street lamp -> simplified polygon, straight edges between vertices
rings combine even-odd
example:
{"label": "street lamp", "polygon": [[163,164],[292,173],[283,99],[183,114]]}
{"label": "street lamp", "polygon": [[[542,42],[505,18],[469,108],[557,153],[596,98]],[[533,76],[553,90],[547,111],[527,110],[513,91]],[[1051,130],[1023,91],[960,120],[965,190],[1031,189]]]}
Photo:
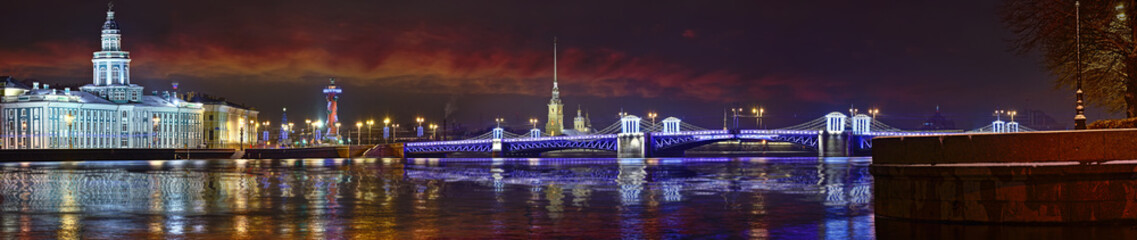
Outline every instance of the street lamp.
{"label": "street lamp", "polygon": [[538,120],[535,118],[531,118],[529,121],[535,130],[537,127]]}
{"label": "street lamp", "polygon": [[[269,130],[270,132],[270,121],[265,121],[261,124],[266,128],[265,131],[267,133]],[[264,139],[262,140],[264,145],[269,145],[269,141],[268,136],[269,134],[265,134]]]}
{"label": "street lamp", "polygon": [[1011,120],[1009,121],[1014,122],[1014,118],[1016,114],[1017,116],[1017,111],[1014,110],[1008,111],[1007,115],[1008,114],[1010,116]]}
{"label": "street lamp", "polygon": [[309,134],[310,134],[309,138],[310,142],[314,141],[314,133],[311,132],[312,128],[312,122],[310,119],[306,119],[305,122],[307,125],[307,130],[310,130]]}
{"label": "street lamp", "polygon": [[760,107],[758,108],[756,108],[752,109],[752,113],[757,117],[758,123],[758,127],[759,129],[763,129],[763,122],[764,112],[764,108]]}
{"label": "street lamp", "polygon": [[[290,135],[294,134],[294,124],[291,122],[290,122],[286,125],[288,125],[288,131],[290,134]],[[289,144],[290,147],[294,147],[294,145],[293,144]]]}
{"label": "street lamp", "polygon": [[657,118],[657,113],[653,112],[649,112],[647,115],[651,120],[651,125],[653,129],[656,126],[655,121],[656,116]]}
{"label": "street lamp", "polygon": [[416,132],[416,137],[421,138],[422,136],[422,123],[423,123],[425,119],[421,117],[416,117],[416,120],[417,126],[415,130]]}
{"label": "street lamp", "polygon": [[314,137],[313,142],[318,141],[318,139],[315,139],[316,133],[319,129],[323,127],[323,122],[319,120],[318,120],[314,122],[313,123],[313,131]]}
{"label": "street lamp", "polygon": [[396,123],[391,125],[392,126],[391,130],[392,135],[392,139],[396,142],[397,142],[397,130],[399,126],[400,125]]}
{"label": "street lamp", "polygon": [[358,122],[356,123],[357,131],[357,136],[356,140],[357,144],[358,144],[362,145],[361,138],[361,129],[363,125],[363,122]]}
{"label": "street lamp", "polygon": [[158,126],[161,119],[156,115],[152,118],[153,127],[152,138],[152,144],[151,148],[157,148],[158,143]]}
{"label": "street lamp", "polygon": [[69,145],[69,149],[73,149],[72,132],[72,124],[74,120],[74,116],[69,112],[68,113],[65,117],[65,119],[68,129],[67,136]]}
{"label": "street lamp", "polygon": [[436,137],[436,136],[438,125],[434,124],[430,124],[429,127],[431,129],[432,133],[431,139],[435,139]]}
{"label": "street lamp", "polygon": [[499,117],[494,119],[496,120],[495,121],[497,128],[500,128],[500,125],[502,121],[503,123],[504,119]]}
{"label": "street lamp", "polygon": [[369,131],[368,134],[369,138],[368,139],[367,144],[371,144],[372,142],[372,126],[374,125],[374,121],[369,119],[369,120],[365,121],[368,126]]}
{"label": "street lamp", "polygon": [[[389,117],[383,120],[384,126],[383,124],[385,131],[387,129],[391,121]],[[390,141],[390,137],[389,139],[386,132],[385,132],[383,138],[384,136],[385,143],[389,143]]]}

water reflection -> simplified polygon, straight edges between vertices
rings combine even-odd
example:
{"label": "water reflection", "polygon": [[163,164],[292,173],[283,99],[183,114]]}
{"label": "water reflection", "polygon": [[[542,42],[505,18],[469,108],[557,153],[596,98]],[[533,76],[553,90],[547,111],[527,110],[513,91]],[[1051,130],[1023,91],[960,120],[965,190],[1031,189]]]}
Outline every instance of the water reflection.
{"label": "water reflection", "polygon": [[129,161],[115,162],[17,163],[0,164],[0,237],[20,239],[56,238],[69,239],[94,238],[360,238],[393,239],[471,238],[624,238],[631,239],[720,238],[748,238],[861,239],[874,237],[871,203],[871,179],[866,158],[684,158],[678,159],[326,159]]}

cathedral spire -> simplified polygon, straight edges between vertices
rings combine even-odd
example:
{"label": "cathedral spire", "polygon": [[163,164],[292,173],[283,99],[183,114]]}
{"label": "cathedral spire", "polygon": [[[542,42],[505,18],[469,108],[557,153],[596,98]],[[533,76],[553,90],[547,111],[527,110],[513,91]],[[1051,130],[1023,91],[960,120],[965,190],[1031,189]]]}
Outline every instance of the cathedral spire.
{"label": "cathedral spire", "polygon": [[552,98],[555,99],[559,99],[559,90],[557,78],[557,39],[558,38],[554,37],[554,79],[552,93]]}

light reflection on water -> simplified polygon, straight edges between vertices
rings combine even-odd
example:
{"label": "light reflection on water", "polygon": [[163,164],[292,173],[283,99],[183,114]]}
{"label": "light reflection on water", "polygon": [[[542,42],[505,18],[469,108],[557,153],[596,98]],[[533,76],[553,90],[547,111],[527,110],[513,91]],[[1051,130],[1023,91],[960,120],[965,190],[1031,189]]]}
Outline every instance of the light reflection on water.
{"label": "light reflection on water", "polygon": [[672,159],[320,159],[251,160],[107,161],[52,163],[7,163],[0,165],[0,234],[4,239],[18,238],[365,238],[396,239],[471,238],[545,238],[549,237],[642,239],[713,238],[869,239],[874,237],[871,203],[871,180],[867,158],[680,158]]}

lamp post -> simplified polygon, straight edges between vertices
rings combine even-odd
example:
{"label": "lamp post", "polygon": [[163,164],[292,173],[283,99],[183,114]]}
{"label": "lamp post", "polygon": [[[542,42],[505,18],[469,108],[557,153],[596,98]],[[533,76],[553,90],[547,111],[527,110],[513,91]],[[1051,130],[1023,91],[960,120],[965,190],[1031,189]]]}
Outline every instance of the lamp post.
{"label": "lamp post", "polygon": [[313,131],[314,137],[313,142],[317,141],[319,139],[315,139],[316,133],[319,129],[323,127],[323,122],[319,120],[318,120],[313,123]]}
{"label": "lamp post", "polygon": [[152,143],[151,148],[157,148],[158,142],[158,130],[159,130],[158,126],[161,119],[156,115],[152,118],[153,127],[152,138]]}
{"label": "lamp post", "polygon": [[756,117],[758,122],[757,124],[759,129],[763,129],[763,125],[764,109],[763,107],[757,107],[759,108],[752,109],[752,113],[754,113]]}
{"label": "lamp post", "polygon": [[738,118],[740,113],[744,111],[743,110],[742,108],[731,108],[730,110],[732,111],[733,117],[733,127],[734,129],[738,129]]}
{"label": "lamp post", "polygon": [[[291,136],[292,135],[294,134],[294,124],[290,122],[286,125],[288,125],[288,130]],[[289,144],[289,146],[293,146],[294,148],[293,144]]]}
{"label": "lamp post", "polygon": [[361,129],[363,125],[363,122],[358,122],[356,123],[357,131],[357,136],[356,140],[357,144],[362,145],[361,138]]}
{"label": "lamp post", "polygon": [[[391,121],[389,117],[383,120],[383,125],[385,130],[387,129]],[[388,143],[390,142],[390,140],[385,131],[384,137],[383,135],[385,141],[383,142]]]}
{"label": "lamp post", "polygon": [[422,127],[422,123],[423,123],[425,119],[421,117],[416,117],[416,120],[417,126],[415,130],[418,138],[421,138],[422,133],[421,131]]}
{"label": "lamp post", "polygon": [[391,131],[393,142],[397,142],[397,130],[399,126],[399,124],[395,123],[391,125]]}
{"label": "lamp post", "polygon": [[69,149],[73,149],[72,132],[72,124],[74,120],[74,116],[69,112],[68,113],[65,117],[65,120],[68,128],[67,135],[69,147]]}
{"label": "lamp post", "polygon": [[499,117],[497,118],[495,118],[496,127],[499,128],[500,128],[500,125],[502,121],[503,123],[504,119]]}
{"label": "lamp post", "polygon": [[[311,131],[312,127],[312,122],[310,119],[306,119],[305,122],[307,125],[307,130]],[[314,140],[314,133],[309,132],[309,142],[315,141]]]}
{"label": "lamp post", "polygon": [[266,147],[270,144],[269,139],[269,134],[267,134],[270,130],[270,121],[265,121],[261,124],[266,128],[265,131],[264,138],[262,141],[264,146]]}
{"label": "lamp post", "polygon": [[655,112],[650,112],[646,115],[651,119],[651,127],[654,128],[656,127],[655,118],[657,117],[657,113]]}
{"label": "lamp post", "polygon": [[437,135],[437,131],[438,125],[432,123],[432,124],[429,125],[429,129],[430,128],[432,132],[431,139],[436,139]]}
{"label": "lamp post", "polygon": [[1006,113],[1008,114],[1010,118],[1010,122],[1014,122],[1014,118],[1016,114],[1017,116],[1017,111],[1013,110],[1009,111]]}
{"label": "lamp post", "polygon": [[536,118],[532,118],[530,119],[529,120],[529,121],[535,130],[537,127],[538,120]]}
{"label": "lamp post", "polygon": [[369,119],[366,123],[369,129],[368,136],[367,144],[372,144],[372,126],[374,125],[374,121]]}

